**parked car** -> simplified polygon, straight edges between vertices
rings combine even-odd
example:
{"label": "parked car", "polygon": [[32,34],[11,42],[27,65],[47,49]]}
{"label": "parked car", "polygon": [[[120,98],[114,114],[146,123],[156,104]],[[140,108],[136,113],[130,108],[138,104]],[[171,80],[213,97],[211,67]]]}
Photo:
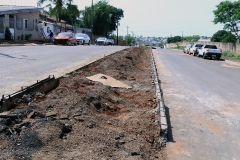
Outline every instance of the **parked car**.
{"label": "parked car", "polygon": [[99,45],[107,45],[108,43],[108,42],[107,38],[103,37],[99,37],[98,39],[97,37],[96,44]]}
{"label": "parked car", "polygon": [[184,47],[183,52],[188,54],[190,49],[192,46],[192,44],[188,44]]}
{"label": "parked car", "polygon": [[204,45],[202,44],[195,44],[190,48],[189,53],[190,55],[191,53],[194,57],[198,52],[198,49],[202,47]]}
{"label": "parked car", "polygon": [[63,33],[59,33],[54,39],[54,43],[55,45],[60,44],[75,45],[77,45],[77,40],[74,33],[70,32],[61,32]]}
{"label": "parked car", "polygon": [[87,34],[81,33],[76,33],[75,36],[77,40],[77,44],[82,44],[82,45],[86,44],[90,45],[90,38]]}
{"label": "parked car", "polygon": [[113,47],[114,43],[114,40],[112,39],[108,39],[108,45],[112,45]]}
{"label": "parked car", "polygon": [[222,54],[222,50],[220,49],[216,49],[218,48],[214,45],[206,45],[202,46],[202,48],[200,48],[197,55],[198,57],[201,56],[202,56],[203,59],[206,59],[208,56],[210,59],[215,58],[219,60],[220,59]]}

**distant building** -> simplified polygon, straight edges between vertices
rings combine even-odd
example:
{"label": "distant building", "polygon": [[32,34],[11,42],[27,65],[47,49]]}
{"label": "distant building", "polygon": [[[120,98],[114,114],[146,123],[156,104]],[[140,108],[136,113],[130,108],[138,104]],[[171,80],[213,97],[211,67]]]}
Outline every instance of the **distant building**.
{"label": "distant building", "polygon": [[211,41],[211,37],[204,36],[200,36],[199,42],[200,41],[210,42]]}

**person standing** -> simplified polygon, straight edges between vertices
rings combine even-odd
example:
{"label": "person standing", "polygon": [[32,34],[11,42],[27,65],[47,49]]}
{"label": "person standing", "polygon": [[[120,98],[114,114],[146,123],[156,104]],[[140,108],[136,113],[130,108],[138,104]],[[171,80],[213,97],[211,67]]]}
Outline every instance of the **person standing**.
{"label": "person standing", "polygon": [[54,35],[52,31],[50,29],[49,38],[49,42],[53,42],[53,35]]}

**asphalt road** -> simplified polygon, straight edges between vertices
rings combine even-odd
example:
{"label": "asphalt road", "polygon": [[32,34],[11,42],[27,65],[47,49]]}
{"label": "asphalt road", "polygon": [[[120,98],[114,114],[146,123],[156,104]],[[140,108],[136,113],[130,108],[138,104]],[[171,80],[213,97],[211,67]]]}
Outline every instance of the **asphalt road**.
{"label": "asphalt road", "polygon": [[221,60],[207,60],[195,57],[185,54],[181,51],[166,49],[159,49],[153,50],[153,51],[156,62],[160,80],[167,112],[170,126],[169,135],[169,141],[167,144],[168,159],[173,160],[179,159],[187,160],[189,159],[194,160],[213,160],[226,159],[237,160],[240,156],[240,72],[240,63]]}
{"label": "asphalt road", "polygon": [[37,80],[41,80],[46,78],[50,75],[54,75],[55,77],[59,77],[64,75],[94,61],[112,53],[122,49],[127,48],[122,46],[93,46],[95,45],[87,46],[88,45],[82,46],[83,45],[75,46],[63,46],[47,45],[45,46],[24,46],[4,47],[0,47],[0,95],[13,93],[21,89],[22,86],[28,86],[34,84]]}

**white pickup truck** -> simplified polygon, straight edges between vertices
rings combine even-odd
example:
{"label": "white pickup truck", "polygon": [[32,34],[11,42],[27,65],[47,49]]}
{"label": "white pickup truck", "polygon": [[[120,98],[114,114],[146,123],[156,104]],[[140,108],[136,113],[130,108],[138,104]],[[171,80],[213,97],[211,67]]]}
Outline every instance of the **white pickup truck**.
{"label": "white pickup truck", "polygon": [[199,48],[200,48],[204,45],[202,44],[195,44],[192,46],[191,47],[189,50],[189,54],[188,52],[189,56],[191,53],[194,57],[197,53]]}
{"label": "white pickup truck", "polygon": [[197,57],[202,56],[203,59],[206,59],[208,56],[210,59],[214,58],[219,60],[222,54],[222,50],[220,49],[216,49],[218,48],[214,45],[203,45],[202,47],[198,49]]}

